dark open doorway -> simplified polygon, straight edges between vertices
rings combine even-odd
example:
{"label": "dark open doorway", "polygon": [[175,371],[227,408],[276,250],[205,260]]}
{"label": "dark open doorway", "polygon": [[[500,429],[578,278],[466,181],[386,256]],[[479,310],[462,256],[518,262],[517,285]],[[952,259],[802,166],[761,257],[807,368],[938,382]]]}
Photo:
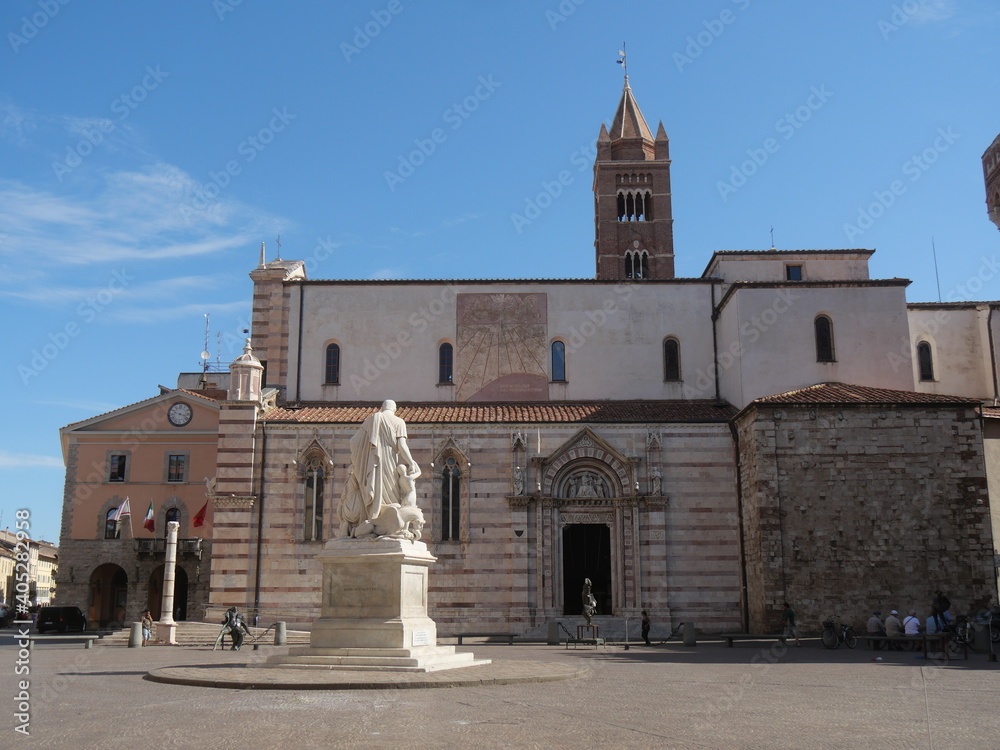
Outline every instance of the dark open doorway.
{"label": "dark open doorway", "polygon": [[597,602],[597,615],[612,615],[610,529],[605,524],[573,524],[563,528],[563,561],[564,615],[582,615],[581,594],[585,578],[590,578],[592,585],[592,592]]}
{"label": "dark open doorway", "polygon": [[112,563],[106,563],[93,570],[90,579],[90,600],[87,616],[88,622],[102,627],[122,627],[125,621],[128,601],[128,576],[121,567]]}

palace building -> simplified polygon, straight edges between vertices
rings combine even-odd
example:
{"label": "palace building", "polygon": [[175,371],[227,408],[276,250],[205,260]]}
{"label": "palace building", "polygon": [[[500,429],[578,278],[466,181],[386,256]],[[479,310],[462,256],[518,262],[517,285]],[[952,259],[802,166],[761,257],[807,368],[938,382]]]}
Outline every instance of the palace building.
{"label": "palace building", "polygon": [[[214,460],[208,489],[175,498],[182,520],[207,497],[211,508],[211,549],[196,576],[201,586],[210,560],[207,609],[212,619],[234,604],[262,618],[306,625],[319,616],[321,571],[316,556],[340,528],[336,510],[348,471],[350,437],[384,399],[394,399],[407,426],[411,451],[422,470],[417,498],[427,520],[423,536],[438,561],[430,571],[429,611],[442,633],[485,628],[539,635],[551,620],[580,617],[582,580],[591,578],[601,627],[612,633],[645,608],[659,628],[690,621],[705,631],[767,632],[780,626],[783,600],[793,602],[805,629],[818,628],[821,617],[887,607],[925,607],[936,589],[946,590],[959,610],[984,605],[997,595],[987,467],[1000,463],[991,431],[998,391],[992,303],[907,304],[905,279],[870,279],[870,249],[718,251],[697,278],[675,278],[669,140],[663,125],[650,129],[626,80],[614,120],[599,130],[595,168],[595,278],[422,281],[309,280],[303,261],[266,259],[263,248],[253,281],[252,332],[244,354],[232,364],[229,392],[215,400],[191,391],[168,391],[143,409],[187,401],[203,421],[204,457]],[[121,489],[98,480],[84,519],[68,481],[61,552],[107,522],[104,516],[120,503]],[[75,575],[89,581],[107,558],[101,541]]]}

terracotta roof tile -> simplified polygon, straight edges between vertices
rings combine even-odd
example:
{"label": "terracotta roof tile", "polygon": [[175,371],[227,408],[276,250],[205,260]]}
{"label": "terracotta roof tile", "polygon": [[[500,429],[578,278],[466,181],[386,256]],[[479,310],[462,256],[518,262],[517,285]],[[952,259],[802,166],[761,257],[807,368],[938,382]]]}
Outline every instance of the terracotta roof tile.
{"label": "terracotta roof tile", "polygon": [[[407,422],[415,424],[466,423],[625,423],[726,422],[737,412],[732,406],[711,401],[603,401],[591,402],[447,403],[399,403],[396,414]],[[360,424],[364,419],[377,410],[380,404],[375,402],[342,402],[334,404],[306,404],[296,407],[278,407],[267,412],[264,417],[267,422]]]}
{"label": "terracotta roof tile", "polygon": [[848,404],[857,403],[906,404],[954,404],[975,405],[981,402],[976,399],[956,396],[932,394],[831,382],[823,383],[754,400],[753,404]]}

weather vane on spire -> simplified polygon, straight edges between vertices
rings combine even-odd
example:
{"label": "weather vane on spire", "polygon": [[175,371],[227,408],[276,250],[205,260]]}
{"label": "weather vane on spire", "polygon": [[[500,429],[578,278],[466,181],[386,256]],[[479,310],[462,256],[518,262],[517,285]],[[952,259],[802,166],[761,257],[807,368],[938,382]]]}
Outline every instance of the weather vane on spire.
{"label": "weather vane on spire", "polygon": [[622,47],[618,52],[619,59],[617,60],[618,64],[622,65],[626,81],[628,77],[627,69],[627,65],[626,46],[624,41]]}

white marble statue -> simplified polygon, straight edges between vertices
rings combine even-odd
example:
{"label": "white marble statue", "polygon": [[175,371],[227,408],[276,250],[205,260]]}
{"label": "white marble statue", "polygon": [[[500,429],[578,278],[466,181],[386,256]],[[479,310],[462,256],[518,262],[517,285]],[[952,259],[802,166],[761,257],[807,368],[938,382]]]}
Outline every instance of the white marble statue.
{"label": "white marble statue", "polygon": [[408,448],[405,422],[395,415],[396,405],[393,400],[386,400],[379,411],[367,418],[350,442],[351,465],[338,510],[341,537],[386,536],[409,539],[419,539],[424,521],[421,510],[417,507],[415,481],[422,474]]}

